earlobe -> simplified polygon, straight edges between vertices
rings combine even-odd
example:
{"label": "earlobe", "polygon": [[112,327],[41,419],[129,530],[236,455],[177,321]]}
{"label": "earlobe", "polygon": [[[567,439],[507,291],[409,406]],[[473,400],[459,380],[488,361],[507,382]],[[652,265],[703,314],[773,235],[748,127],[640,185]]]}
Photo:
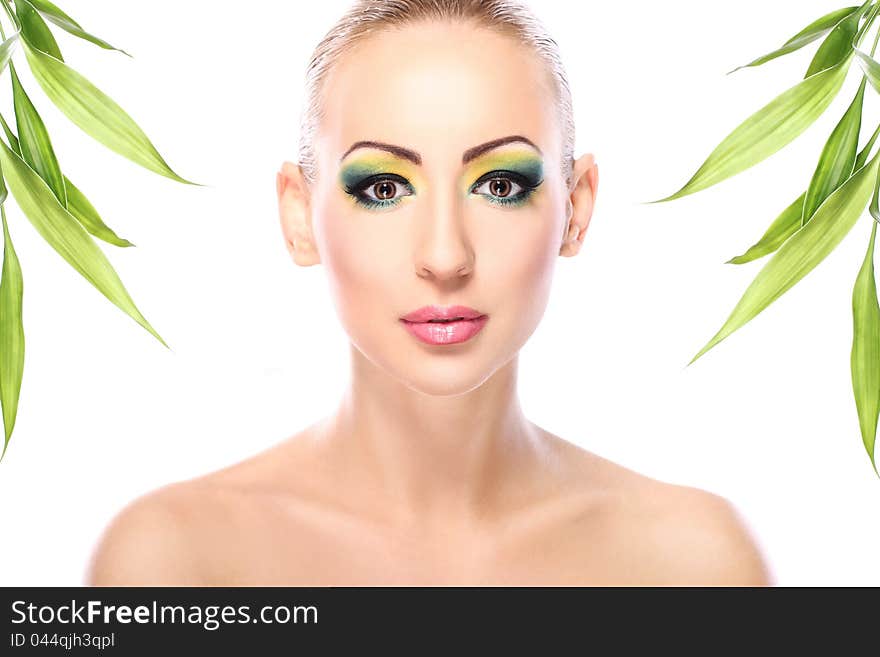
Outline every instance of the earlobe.
{"label": "earlobe", "polygon": [[593,154],[588,153],[579,158],[574,164],[572,174],[572,185],[567,203],[567,221],[566,232],[560,250],[560,255],[572,256],[578,253],[582,245],[593,211],[598,184],[598,166],[595,162]]}
{"label": "earlobe", "polygon": [[276,189],[278,198],[281,226],[286,246],[296,264],[304,267],[320,263],[320,256],[315,245],[311,222],[310,194],[301,167],[290,162],[284,162],[276,177]]}

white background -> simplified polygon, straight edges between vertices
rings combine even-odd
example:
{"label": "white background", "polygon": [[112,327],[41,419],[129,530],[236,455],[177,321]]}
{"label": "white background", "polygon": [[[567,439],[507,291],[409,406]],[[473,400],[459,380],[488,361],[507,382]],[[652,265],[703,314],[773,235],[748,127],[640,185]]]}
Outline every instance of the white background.
{"label": "white background", "polygon": [[[531,1],[560,45],[574,92],[578,153],[594,151],[601,170],[596,210],[579,257],[560,258],[551,302],[541,325],[521,353],[520,398],[530,419],[575,443],[650,476],[723,494],[738,507],[761,542],[780,585],[879,585],[880,487],[861,442],[850,382],[851,292],[871,232],[868,212],[824,263],[756,318],[686,369],[686,362],[714,335],[764,261],[738,266],[722,263],[745,250],[807,185],[824,140],[848,105],[861,79],[856,66],[828,113],[790,147],[735,178],[676,202],[642,205],[678,190],[723,137],[751,113],[801,79],[818,44],[765,65],[724,76],[726,71],[774,49],[811,21],[843,4],[824,0],[743,0],[713,17],[702,0],[603,2]],[[42,93],[19,50],[13,56],[21,79],[49,129],[61,166],[117,233],[138,245],[124,250],[99,241],[140,309],[171,347],[170,352],[84,280],[41,239],[11,198],[6,204],[10,230],[23,268],[26,363],[17,425],[0,470],[0,583],[7,585],[78,585],[102,527],[131,499],[159,486],[231,464],[286,438],[333,408],[347,376],[347,339],[336,318],[320,267],[297,268],[284,247],[277,215],[274,176],[283,159],[295,160],[304,67],[316,43],[349,4],[344,2],[182,0],[171,5],[116,0],[57,0],[60,6],[90,31],[135,56],[104,50],[52,27],[67,62],[108,93],[136,119],[178,174],[209,187],[185,186],[142,169],[98,144],[68,121]],[[868,87],[864,140],[880,120],[878,96]],[[13,120],[9,74],[0,83],[0,111]]]}

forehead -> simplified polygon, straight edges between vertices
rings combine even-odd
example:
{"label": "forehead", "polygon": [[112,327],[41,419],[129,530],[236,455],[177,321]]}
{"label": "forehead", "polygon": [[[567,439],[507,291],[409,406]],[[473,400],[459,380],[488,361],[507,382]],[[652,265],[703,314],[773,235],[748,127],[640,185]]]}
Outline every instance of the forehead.
{"label": "forehead", "polygon": [[549,72],[538,56],[511,37],[463,24],[431,21],[383,31],[360,42],[337,61],[326,78],[323,97],[324,113],[319,130],[324,152],[337,159],[355,140],[368,139],[403,145],[425,153],[425,159],[455,157],[460,161],[463,149],[508,134],[522,134],[533,140],[546,152],[556,136],[555,94]]}

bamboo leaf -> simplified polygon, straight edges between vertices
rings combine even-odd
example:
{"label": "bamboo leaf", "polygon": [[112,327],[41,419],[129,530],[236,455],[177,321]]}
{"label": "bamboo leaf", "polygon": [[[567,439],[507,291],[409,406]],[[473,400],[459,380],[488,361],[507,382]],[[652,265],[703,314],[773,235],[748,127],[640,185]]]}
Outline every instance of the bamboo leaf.
{"label": "bamboo leaf", "polygon": [[880,64],[873,57],[854,47],[854,52],[858,62],[862,68],[868,80],[876,91],[880,92]]}
{"label": "bamboo leaf", "polygon": [[808,222],[819,205],[852,174],[857,154],[865,89],[867,80],[864,76],[854,99],[826,142],[806,194],[801,221],[802,226]]}
{"label": "bamboo leaf", "polygon": [[879,152],[871,161],[856,172],[820,205],[811,220],[787,240],[761,270],[752,282],[719,331],[690,361],[688,366],[711,348],[751,320],[816,267],[840,242],[851,229],[867,205],[874,187],[880,156]]}
{"label": "bamboo leaf", "polygon": [[1,74],[8,64],[15,49],[18,43],[19,37],[19,32],[16,32],[1,43],[0,44],[0,72]]}
{"label": "bamboo leaf", "polygon": [[[86,230],[96,237],[111,244],[122,247],[135,246],[135,244],[124,238],[119,237],[112,229],[105,224],[97,211],[83,193],[71,182],[67,176],[63,175],[67,200],[67,208],[70,213],[77,218]],[[0,125],[5,133],[13,151],[21,157],[21,152],[18,139],[9,127],[0,113]]]}
{"label": "bamboo leaf", "polygon": [[46,94],[70,120],[95,139],[117,153],[148,169],[182,183],[198,185],[182,178],[171,169],[139,126],[119,105],[80,74],[66,64],[35,48],[23,37],[24,48],[28,62],[34,75]]}
{"label": "bamboo leaf", "polygon": [[64,61],[56,40],[40,14],[26,1],[20,0],[15,4],[15,13],[21,26],[21,32],[36,48],[60,60]]}
{"label": "bamboo leaf", "polygon": [[47,0],[26,0],[48,20],[68,32],[78,37],[91,42],[105,49],[116,50],[130,57],[133,57],[123,49],[116,48],[105,41],[85,31],[77,22],[55,5]]}
{"label": "bamboo leaf", "polygon": [[842,20],[857,10],[857,5],[833,11],[818,19],[799,32],[785,43],[782,47],[747,64],[736,68],[727,73],[727,75],[744,68],[758,66],[779,57],[795,51],[822,37]]}
{"label": "bamboo leaf", "polygon": [[[15,425],[24,365],[25,340],[22,317],[23,279],[19,261],[11,240],[4,210],[0,207],[0,217],[2,221],[4,246],[2,272],[0,276],[0,405],[2,409],[4,432],[4,445],[0,459],[3,458]],[[2,196],[6,196],[5,185]]]}
{"label": "bamboo leaf", "polygon": [[793,234],[801,227],[801,221],[806,191],[790,205],[778,216],[760,239],[743,254],[729,260],[724,264],[743,264],[755,260],[775,251]]}
{"label": "bamboo leaf", "polygon": [[[743,264],[755,260],[775,251],[793,234],[801,228],[801,220],[806,192],[805,192],[783,211],[771,225],[757,243],[752,246],[743,254],[729,260],[724,264]],[[880,135],[880,125],[878,125],[871,137],[858,155],[853,170],[859,170],[865,163],[876,141]]]}
{"label": "bamboo leaf", "polygon": [[859,30],[859,21],[871,2],[867,2],[857,10],[839,22],[830,32],[820,46],[810,64],[804,78],[808,78],[817,73],[839,64],[844,60],[848,61],[854,46],[853,41]]}
{"label": "bamboo leaf", "polygon": [[12,82],[14,105],[21,156],[40,176],[49,185],[59,202],[66,207],[67,200],[63,176],[51,143],[50,137],[40,116],[21,85],[13,63],[9,64]]}
{"label": "bamboo leaf", "polygon": [[781,149],[800,135],[826,110],[840,90],[845,79],[850,59],[846,57],[842,62],[802,81],[787,90],[743,122],[719,144],[688,182],[675,194],[650,203],[663,202],[683,197],[714,185],[755,165]]}
{"label": "bamboo leaf", "polygon": [[19,142],[16,136],[11,130],[2,115],[0,113],[0,122],[13,151],[21,157],[21,151]]}
{"label": "bamboo leaf", "polygon": [[97,211],[82,192],[65,176],[64,178],[66,187],[68,202],[68,209],[71,214],[76,217],[88,232],[108,243],[122,247],[136,246],[131,242],[119,236],[104,223]]}
{"label": "bamboo leaf", "polygon": [[867,161],[871,150],[880,135],[880,123],[877,127],[868,141],[862,149],[857,155],[853,171],[859,170]]}
{"label": "bamboo leaf", "polygon": [[880,308],[878,304],[877,291],[873,264],[877,222],[872,220],[872,228],[868,248],[855,282],[852,297],[853,319],[853,339],[851,353],[851,375],[854,394],[863,442],[876,472],[880,477],[875,458],[875,442],[880,411]]}
{"label": "bamboo leaf", "polygon": [[11,192],[27,217],[44,239],[76,270],[112,302],[158,339],[164,346],[169,347],[138,310],[112,266],[94,241],[73,216],[59,203],[49,187],[32,168],[0,139],[0,164]]}
{"label": "bamboo leaf", "polygon": [[876,222],[880,222],[880,179],[876,182],[872,201],[869,208],[870,213]]}

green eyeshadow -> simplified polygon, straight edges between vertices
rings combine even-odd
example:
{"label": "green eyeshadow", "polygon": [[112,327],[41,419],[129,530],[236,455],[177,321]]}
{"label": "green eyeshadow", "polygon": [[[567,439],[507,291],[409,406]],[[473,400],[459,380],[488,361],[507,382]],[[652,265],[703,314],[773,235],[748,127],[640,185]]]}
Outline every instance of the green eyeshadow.
{"label": "green eyeshadow", "polygon": [[391,173],[409,179],[413,177],[412,168],[407,166],[397,159],[386,157],[363,157],[341,168],[338,181],[348,190],[353,190],[363,181],[372,176]]}
{"label": "green eyeshadow", "polygon": [[530,186],[537,186],[542,182],[544,175],[543,163],[542,159],[531,151],[516,150],[511,152],[491,153],[478,159],[469,165],[464,180],[476,179],[478,174],[482,179],[488,173],[496,171],[513,171],[527,180]]}
{"label": "green eyeshadow", "polygon": [[[487,201],[500,206],[522,206],[529,200],[537,187],[543,182],[544,172],[542,159],[533,150],[519,149],[485,154],[468,164],[461,178],[463,194],[473,193],[493,179],[503,179],[517,185],[521,190],[515,194],[503,197],[481,192],[475,195],[485,197]],[[408,189],[411,195],[415,193],[415,188],[410,181],[418,176],[418,172],[401,159],[384,155],[365,155],[346,165],[339,171],[339,181],[346,193],[360,206],[373,210],[388,208],[398,204],[406,195],[391,199],[377,199],[365,193],[371,186],[381,181],[389,181]]]}

